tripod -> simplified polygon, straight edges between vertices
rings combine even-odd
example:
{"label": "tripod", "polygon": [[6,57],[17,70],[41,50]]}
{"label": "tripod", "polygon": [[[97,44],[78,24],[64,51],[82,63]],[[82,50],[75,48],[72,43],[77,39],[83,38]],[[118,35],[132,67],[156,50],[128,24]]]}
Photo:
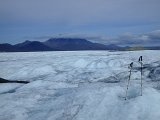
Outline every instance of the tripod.
{"label": "tripod", "polygon": [[[126,93],[125,100],[127,100],[128,92],[130,82],[131,78],[132,70],[133,66],[133,62],[129,64],[129,70],[130,68],[129,73],[129,77],[127,82],[127,86]],[[142,97],[142,92],[143,84],[142,77],[143,67],[142,56],[140,56],[138,62],[139,62],[141,66],[140,68],[141,74],[141,78],[140,76],[141,80],[140,78],[141,82],[141,95]]]}

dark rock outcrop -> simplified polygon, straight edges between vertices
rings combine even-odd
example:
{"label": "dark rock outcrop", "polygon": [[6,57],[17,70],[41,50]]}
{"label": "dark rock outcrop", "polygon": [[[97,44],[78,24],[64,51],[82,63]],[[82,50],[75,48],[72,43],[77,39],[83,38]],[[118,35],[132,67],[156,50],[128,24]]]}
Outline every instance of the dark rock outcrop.
{"label": "dark rock outcrop", "polygon": [[0,78],[0,83],[21,83],[26,84],[30,82],[28,81],[12,81],[2,78]]}

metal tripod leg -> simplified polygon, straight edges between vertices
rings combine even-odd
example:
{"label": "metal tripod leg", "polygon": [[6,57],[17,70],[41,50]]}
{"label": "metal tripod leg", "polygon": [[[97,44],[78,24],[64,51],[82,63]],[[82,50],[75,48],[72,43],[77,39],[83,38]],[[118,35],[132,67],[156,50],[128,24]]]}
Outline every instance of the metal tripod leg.
{"label": "metal tripod leg", "polygon": [[130,67],[130,72],[128,81],[127,85],[126,94],[125,100],[127,100],[128,92],[130,82],[131,74],[131,69]]}
{"label": "metal tripod leg", "polygon": [[142,95],[142,86],[143,88],[142,84],[143,86],[142,75],[143,64],[142,60],[143,62],[142,56],[140,56],[138,62],[139,60],[139,62],[141,65],[141,97]]}
{"label": "metal tripod leg", "polygon": [[141,97],[142,95],[142,86],[143,88],[142,84],[143,86],[142,75],[142,61],[141,64]]}

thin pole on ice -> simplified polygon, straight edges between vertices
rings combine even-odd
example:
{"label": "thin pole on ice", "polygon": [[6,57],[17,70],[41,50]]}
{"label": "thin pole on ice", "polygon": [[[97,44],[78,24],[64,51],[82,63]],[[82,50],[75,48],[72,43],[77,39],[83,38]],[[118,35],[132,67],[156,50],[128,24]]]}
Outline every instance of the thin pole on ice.
{"label": "thin pole on ice", "polygon": [[129,74],[129,78],[128,79],[126,92],[125,100],[127,100],[127,96],[129,87],[131,76],[133,64],[133,62],[129,64],[129,70],[130,68]]}
{"label": "thin pole on ice", "polygon": [[142,78],[143,66],[143,64],[142,59],[143,61],[142,56],[139,57],[139,62],[141,65],[141,97],[142,95],[142,86],[143,88],[142,84],[143,86]]}

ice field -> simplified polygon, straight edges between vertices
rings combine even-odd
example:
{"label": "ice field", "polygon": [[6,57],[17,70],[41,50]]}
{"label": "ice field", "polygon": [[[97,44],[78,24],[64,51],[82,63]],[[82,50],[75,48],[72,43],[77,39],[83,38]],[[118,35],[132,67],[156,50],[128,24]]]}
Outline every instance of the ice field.
{"label": "ice field", "polygon": [[[0,77],[11,80],[31,81],[27,84],[11,83],[6,83],[0,84],[0,120],[159,120],[160,118],[160,51],[136,51],[120,52],[98,51],[67,51],[62,52],[46,52],[0,53]],[[143,57],[143,95],[140,97],[140,65],[137,58],[142,55]],[[128,65],[134,61],[127,99],[125,100],[126,87],[129,74],[129,70]]]}

